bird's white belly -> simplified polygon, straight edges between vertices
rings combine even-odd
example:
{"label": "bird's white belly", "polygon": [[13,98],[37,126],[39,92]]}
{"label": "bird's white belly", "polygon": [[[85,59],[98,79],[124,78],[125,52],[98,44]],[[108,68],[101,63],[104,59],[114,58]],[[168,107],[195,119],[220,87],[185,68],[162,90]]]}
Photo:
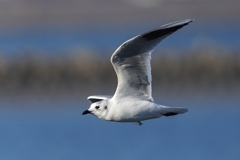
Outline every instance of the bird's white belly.
{"label": "bird's white belly", "polygon": [[[161,106],[160,108],[157,104],[147,101],[142,101],[138,100],[134,101],[135,100],[127,101],[123,102],[114,105],[114,112],[110,112],[111,118],[109,119],[113,121],[126,122],[133,122],[145,120],[150,119],[157,118],[161,116]],[[120,104],[122,105],[119,105]]]}

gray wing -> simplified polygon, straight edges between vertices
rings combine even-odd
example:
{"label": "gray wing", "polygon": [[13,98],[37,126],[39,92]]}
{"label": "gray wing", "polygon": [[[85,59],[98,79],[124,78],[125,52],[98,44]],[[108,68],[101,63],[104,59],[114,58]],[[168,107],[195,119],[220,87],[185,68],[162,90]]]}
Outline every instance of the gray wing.
{"label": "gray wing", "polygon": [[93,96],[89,96],[87,99],[93,103],[103,100],[111,98],[113,96],[107,95],[91,95]]}
{"label": "gray wing", "polygon": [[127,96],[134,96],[139,98],[148,100],[153,101],[151,83],[152,79],[151,74],[151,66],[150,62],[151,58],[151,53],[153,50],[163,39],[179,29],[193,21],[193,20],[189,19],[185,19],[187,20],[183,20],[167,24],[160,27],[160,28],[132,38],[122,44],[113,54],[111,58],[111,62],[116,72],[118,80],[118,85],[114,96],[120,97]]}

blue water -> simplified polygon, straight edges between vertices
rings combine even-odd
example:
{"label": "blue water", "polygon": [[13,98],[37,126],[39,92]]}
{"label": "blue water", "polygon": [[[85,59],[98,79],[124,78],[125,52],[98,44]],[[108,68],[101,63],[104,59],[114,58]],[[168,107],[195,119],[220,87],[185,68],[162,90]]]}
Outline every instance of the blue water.
{"label": "blue water", "polygon": [[[132,37],[150,30],[156,28],[157,24],[152,26],[128,26],[115,28],[113,27],[99,28],[94,26],[87,28],[29,28],[12,31],[0,31],[0,53],[6,55],[14,56],[22,52],[36,52],[48,54],[68,54],[72,51],[80,49],[88,49],[96,51],[100,51],[103,53],[110,54],[122,43],[126,40]],[[191,46],[213,46],[226,48],[239,49],[240,43],[240,33],[238,32],[239,24],[232,25],[220,24],[203,24],[197,21],[182,29],[162,42],[161,48],[183,49],[191,49]]]}
{"label": "blue water", "polygon": [[69,160],[79,159],[96,160],[96,159],[109,160],[113,159],[118,160],[129,160],[136,159],[140,160],[153,159],[164,159],[173,160],[177,159],[190,160],[216,159],[221,160],[236,160],[240,159],[240,124],[239,126],[240,118],[240,100],[229,98],[202,99],[194,100],[186,97],[181,100],[173,99],[162,102],[170,105],[189,106],[189,112],[185,114],[173,117],[163,117],[159,119],[144,121],[142,126],[129,123],[119,123],[102,121],[91,115],[82,116],[81,113],[87,107],[80,107],[88,104],[77,101],[53,102],[43,103],[13,102],[1,103],[0,114],[0,159],[5,160]]}

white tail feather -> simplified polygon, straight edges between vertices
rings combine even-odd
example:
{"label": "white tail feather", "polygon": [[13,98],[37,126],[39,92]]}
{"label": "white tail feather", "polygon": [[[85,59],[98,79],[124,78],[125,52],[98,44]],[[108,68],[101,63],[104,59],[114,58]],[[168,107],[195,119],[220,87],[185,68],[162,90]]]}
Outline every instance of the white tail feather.
{"label": "white tail feather", "polygon": [[162,109],[162,114],[165,116],[171,116],[179,114],[182,114],[188,111],[188,109],[187,108],[173,107],[165,107],[165,105]]}

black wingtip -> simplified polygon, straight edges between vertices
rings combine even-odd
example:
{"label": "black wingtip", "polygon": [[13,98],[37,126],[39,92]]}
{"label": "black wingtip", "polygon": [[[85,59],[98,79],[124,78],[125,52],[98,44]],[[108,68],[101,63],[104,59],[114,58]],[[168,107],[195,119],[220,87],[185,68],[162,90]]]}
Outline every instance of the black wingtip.
{"label": "black wingtip", "polygon": [[163,25],[162,25],[160,29],[154,30],[149,32],[142,35],[143,38],[147,40],[152,40],[156,39],[160,37],[168,36],[169,35],[188,24],[194,21],[194,19],[185,19],[187,20],[183,20],[170,23]]}

